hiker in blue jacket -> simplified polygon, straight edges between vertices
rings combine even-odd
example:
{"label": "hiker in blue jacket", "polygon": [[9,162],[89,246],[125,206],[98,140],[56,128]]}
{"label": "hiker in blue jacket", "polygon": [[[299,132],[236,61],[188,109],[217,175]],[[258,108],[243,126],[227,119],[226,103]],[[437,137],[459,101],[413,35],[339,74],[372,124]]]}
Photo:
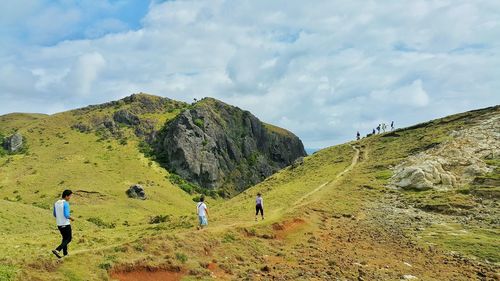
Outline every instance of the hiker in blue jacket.
{"label": "hiker in blue jacket", "polygon": [[61,256],[59,253],[62,249],[64,257],[68,255],[68,245],[72,239],[72,231],[70,221],[75,221],[70,215],[70,207],[69,202],[72,196],[72,190],[64,190],[62,194],[62,199],[58,200],[54,205],[53,211],[53,215],[56,219],[56,223],[62,237],[62,241],[60,245],[54,250],[51,251],[56,257],[61,258]]}

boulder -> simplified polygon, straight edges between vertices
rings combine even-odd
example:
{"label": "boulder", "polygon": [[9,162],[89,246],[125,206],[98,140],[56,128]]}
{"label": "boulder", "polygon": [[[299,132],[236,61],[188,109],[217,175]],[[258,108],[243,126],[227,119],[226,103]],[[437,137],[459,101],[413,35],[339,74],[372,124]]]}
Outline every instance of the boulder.
{"label": "boulder", "polygon": [[17,133],[14,134],[4,139],[3,145],[6,150],[10,152],[15,152],[19,150],[23,147],[23,138],[21,134],[17,132]]}
{"label": "boulder", "polygon": [[137,184],[133,184],[135,185],[130,186],[126,193],[129,198],[132,198],[144,200],[146,199],[146,195],[144,189],[141,185]]}

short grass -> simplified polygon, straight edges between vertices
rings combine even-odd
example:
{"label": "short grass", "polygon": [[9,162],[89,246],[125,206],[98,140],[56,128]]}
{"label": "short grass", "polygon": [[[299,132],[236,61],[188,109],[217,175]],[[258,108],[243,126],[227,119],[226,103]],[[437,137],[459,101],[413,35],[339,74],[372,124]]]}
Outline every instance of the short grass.
{"label": "short grass", "polygon": [[449,250],[461,253],[467,255],[471,255],[493,263],[500,263],[500,245],[499,241],[500,233],[499,229],[466,228],[458,224],[450,224],[442,223],[440,224],[436,224],[424,231],[423,240],[431,244],[436,244]]}
{"label": "short grass", "polygon": [[[264,266],[263,256],[281,257],[288,253],[286,262],[292,264],[300,262],[292,257],[296,247],[301,247],[307,232],[315,233],[319,218],[309,214],[315,209],[333,216],[360,218],[370,215],[365,213],[367,206],[382,199],[387,190],[385,186],[391,175],[391,168],[410,155],[447,140],[450,132],[467,126],[488,112],[456,115],[417,126],[325,149],[305,158],[304,164],[294,168],[288,167],[230,200],[206,199],[210,210],[209,229],[199,232],[192,231],[196,222],[194,203],[189,195],[170,183],[167,172],[138,151],[138,140],[126,129],[128,140],[125,145],[114,139],[103,139],[92,133],[87,134],[68,129],[72,124],[109,115],[112,109],[94,109],[91,114],[62,113],[25,123],[18,128],[30,143],[28,153],[0,157],[0,219],[2,238],[0,245],[0,278],[23,280],[109,280],[109,271],[123,266],[139,266],[181,268],[187,270],[185,280],[211,280],[211,271],[207,269],[210,263],[216,263],[223,273],[241,279]],[[450,223],[431,225],[423,234],[423,242],[435,244],[443,248],[498,263],[498,229],[465,228]],[[51,215],[51,206],[65,187],[77,191],[72,202],[72,211],[77,220],[73,224],[75,235],[71,247],[71,255],[62,262],[55,261],[49,252],[60,240]],[[400,194],[411,204],[471,204],[471,195],[462,193],[439,193],[430,192],[404,192]],[[273,239],[273,223],[284,224],[296,218],[303,218],[303,223],[290,235],[281,239]],[[148,199],[143,201],[126,198],[125,191],[133,183],[140,183],[145,187]],[[266,217],[264,221],[254,222],[254,201],[257,193],[263,193]],[[338,178],[338,175],[350,166],[355,153],[354,145],[361,151],[359,162],[351,171]],[[175,110],[160,116],[164,122],[176,115]],[[6,130],[12,127],[1,125],[0,130]],[[149,118],[159,118],[154,113]]]}
{"label": "short grass", "polygon": [[[2,241],[0,245],[1,259],[10,264],[27,264],[45,261],[48,251],[56,246],[60,238],[52,217],[52,204],[57,200],[64,189],[71,189],[75,192],[71,205],[73,216],[77,219],[73,224],[76,239],[71,246],[74,252],[83,251],[127,242],[149,232],[143,229],[151,227],[150,218],[161,215],[170,215],[175,223],[182,221],[187,213],[192,216],[192,197],[170,183],[168,173],[137,150],[139,140],[128,132],[129,139],[125,145],[112,138],[103,139],[93,133],[81,133],[70,128],[72,124],[110,114],[113,109],[106,108],[93,110],[83,115],[71,111],[50,116],[26,114],[3,115],[0,122],[0,132],[19,131],[26,139],[30,149],[25,153],[0,157],[0,221],[2,225]],[[125,192],[129,186],[138,183],[144,186],[148,200],[139,200],[127,198]],[[161,123],[174,117],[178,110],[162,114]],[[73,279],[78,280],[76,270]],[[148,116],[154,118],[154,113]]]}

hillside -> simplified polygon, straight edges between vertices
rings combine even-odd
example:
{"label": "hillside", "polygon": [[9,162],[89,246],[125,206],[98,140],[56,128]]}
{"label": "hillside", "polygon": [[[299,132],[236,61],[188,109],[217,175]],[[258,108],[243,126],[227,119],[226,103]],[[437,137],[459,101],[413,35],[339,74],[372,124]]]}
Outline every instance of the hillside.
{"label": "hillside", "polygon": [[[0,159],[1,186],[0,219],[2,235],[0,275],[9,280],[246,280],[498,280],[500,267],[500,230],[498,197],[500,172],[498,123],[500,107],[496,106],[443,118],[321,150],[299,162],[289,166],[228,200],[207,199],[211,212],[209,228],[200,232],[194,229],[195,221],[192,198],[170,183],[167,172],[137,150],[140,139],[134,139],[135,131],[126,131],[127,142],[120,145],[121,137],[101,140],[94,134],[83,134],[73,129],[60,133],[61,128],[92,119],[69,112],[43,118],[20,129],[28,140],[29,148],[27,155],[13,155]],[[57,196],[56,191],[67,185],[86,191],[74,198],[74,212],[77,216],[75,238],[71,245],[72,255],[62,261],[55,261],[49,251],[59,238],[47,207]],[[122,198],[124,187],[142,181],[151,197],[145,201]],[[257,192],[264,194],[265,221],[254,222],[254,199]],[[163,222],[151,225],[146,221],[152,215],[171,215]],[[106,111],[108,107],[85,109],[92,112]],[[32,225],[27,233],[25,225]]]}

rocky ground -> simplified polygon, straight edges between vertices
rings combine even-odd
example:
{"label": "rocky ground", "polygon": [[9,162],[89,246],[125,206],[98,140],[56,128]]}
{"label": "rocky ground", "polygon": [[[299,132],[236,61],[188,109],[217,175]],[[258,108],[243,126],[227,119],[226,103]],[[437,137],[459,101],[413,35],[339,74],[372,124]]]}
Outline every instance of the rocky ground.
{"label": "rocky ground", "polygon": [[394,175],[391,180],[392,185],[405,189],[411,189],[422,190],[431,189],[444,190],[456,188],[470,183],[478,176],[492,172],[493,168],[486,163],[484,159],[494,159],[500,157],[500,116],[494,115],[490,118],[485,118],[472,126],[462,130],[454,131],[450,134],[451,139],[441,143],[435,143],[428,149],[415,155],[410,157],[394,169]]}

